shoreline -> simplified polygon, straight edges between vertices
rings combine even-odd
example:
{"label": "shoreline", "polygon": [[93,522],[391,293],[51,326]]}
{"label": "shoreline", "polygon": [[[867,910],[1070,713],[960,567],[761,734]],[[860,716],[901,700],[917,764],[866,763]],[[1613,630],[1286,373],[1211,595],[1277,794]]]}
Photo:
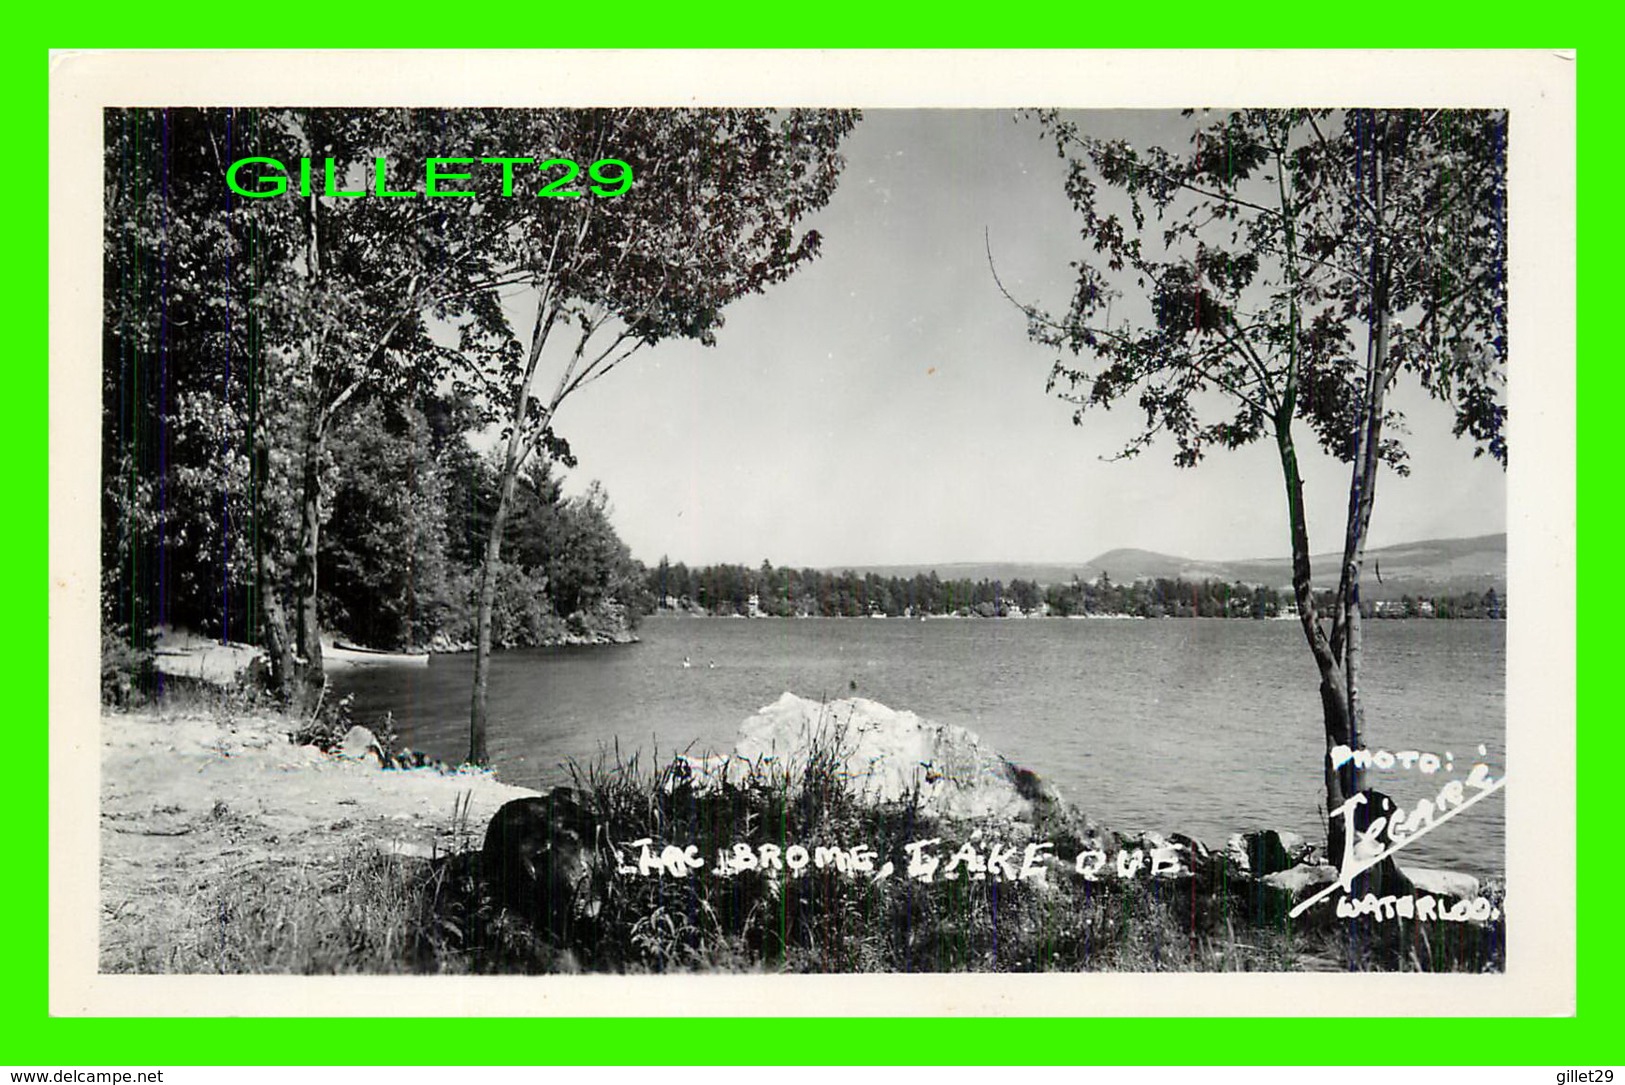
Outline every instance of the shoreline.
{"label": "shoreline", "polygon": [[[101,966],[104,971],[330,970],[325,956],[285,958],[273,932],[260,938],[270,959],[223,964],[210,956],[221,910],[316,909],[336,884],[373,901],[381,895],[407,914],[424,893],[438,909],[450,877],[467,897],[451,913],[454,926],[490,922],[475,872],[490,820],[513,799],[553,801],[549,793],[502,783],[489,769],[381,768],[376,753],[348,756],[290,742],[297,719],[221,702],[101,713]],[[1041,817],[922,821],[917,835],[936,831],[948,850],[978,837],[1060,840],[1040,886],[1004,882],[993,914],[1019,914],[1010,898],[1061,916],[1122,898],[1124,909],[1152,908],[1151,928],[1123,936],[1162,946],[1171,917],[1154,918],[1188,894],[1191,917],[1236,907],[1258,958],[1246,967],[1291,970],[1324,968],[1336,930],[1330,898],[1296,936],[1275,927],[1288,907],[1336,877],[1299,838],[1269,830],[1240,845],[1256,856],[1270,855],[1268,874],[1247,876],[1234,839],[1221,850],[1175,833],[1119,834],[1095,824],[1058,798]],[[359,971],[482,968],[463,944],[431,951],[419,962],[387,956],[402,918],[351,933],[363,942],[376,936],[385,944]],[[631,877],[615,899],[656,892],[647,905],[659,909],[672,891],[705,893],[704,882],[738,888],[739,876],[719,878],[704,869],[687,879]],[[907,842],[885,809],[856,800],[854,841],[871,834],[884,855]],[[1233,967],[1238,950],[1212,948],[1211,937],[1192,931],[1185,968]],[[644,785],[612,771],[604,794],[670,804],[672,785]],[[929,916],[951,885],[913,882],[898,871],[903,883],[885,891],[918,898]],[[748,836],[759,815],[736,821],[721,817],[701,854]],[[1409,869],[1421,892],[1463,892],[1462,875]],[[1098,882],[1077,877],[1085,869],[1079,848],[1099,849]],[[568,943],[562,956],[545,948],[543,971],[572,970]],[[1132,963],[1080,965],[1111,971],[1162,967],[1125,951]],[[736,946],[725,954],[724,969],[761,966]],[[1010,766],[1017,788],[1041,787],[1034,775]],[[629,844],[640,830],[616,825]],[[320,925],[327,921],[314,914],[293,922]],[[697,790],[689,803],[711,802]]]}
{"label": "shoreline", "polygon": [[[240,642],[222,642],[186,631],[166,631],[160,634],[152,653],[154,670],[168,677],[191,679],[212,686],[228,686],[249,681],[254,665],[265,658],[264,648]],[[337,671],[374,666],[427,666],[436,655],[466,655],[475,652],[472,643],[443,641],[444,646],[404,652],[369,648],[323,637],[323,670]],[[514,648],[493,648],[493,653],[548,648],[605,646],[641,643],[635,631],[625,630],[612,633],[570,634],[544,644]]]}
{"label": "shoreline", "polygon": [[[716,614],[687,612],[665,607],[644,616],[644,620],[795,621],[862,621],[881,620],[901,623],[951,621],[1203,621],[1244,623],[1257,622],[1301,622],[1296,615],[1241,616],[1160,614],[1148,615],[1118,613],[990,615],[969,614],[885,615],[831,615],[811,614],[777,615]],[[1378,622],[1446,622],[1463,621],[1506,622],[1507,618],[1478,615],[1456,616],[1419,615],[1374,615],[1366,620]]]}
{"label": "shoreline", "polygon": [[[217,687],[247,680],[255,661],[264,657],[264,648],[239,642],[224,643],[187,632],[162,633],[153,651],[153,668],[164,676],[192,679]],[[949,614],[918,615],[909,617],[880,615],[729,615],[686,612],[662,608],[643,617],[648,621],[888,621],[897,623],[954,621],[1156,621],[1297,622],[1294,616],[1245,617],[1109,614],[1040,615],[1036,614],[992,616]],[[324,640],[323,669],[337,670],[373,666],[427,666],[434,656],[472,654],[475,646],[466,642],[436,641],[423,650],[399,652]],[[549,648],[616,646],[642,643],[635,630],[623,630],[613,633],[569,634],[542,644],[511,648],[493,648],[494,653]],[[1380,616],[1371,620],[1386,622],[1503,621],[1507,619],[1483,617]]]}

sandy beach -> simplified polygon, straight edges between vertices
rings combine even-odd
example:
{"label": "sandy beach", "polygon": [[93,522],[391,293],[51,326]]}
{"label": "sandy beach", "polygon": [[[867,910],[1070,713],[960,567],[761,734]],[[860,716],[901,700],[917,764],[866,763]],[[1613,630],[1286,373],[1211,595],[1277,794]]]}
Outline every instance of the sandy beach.
{"label": "sandy beach", "polygon": [[534,792],[503,784],[484,771],[382,770],[371,760],[352,760],[289,743],[286,717],[200,708],[186,711],[150,710],[102,715],[101,864],[100,958],[104,969],[140,966],[167,951],[157,933],[176,925],[175,909],[193,908],[211,891],[246,873],[277,867],[335,865],[369,850],[421,857],[479,847],[486,822],[505,801]]}

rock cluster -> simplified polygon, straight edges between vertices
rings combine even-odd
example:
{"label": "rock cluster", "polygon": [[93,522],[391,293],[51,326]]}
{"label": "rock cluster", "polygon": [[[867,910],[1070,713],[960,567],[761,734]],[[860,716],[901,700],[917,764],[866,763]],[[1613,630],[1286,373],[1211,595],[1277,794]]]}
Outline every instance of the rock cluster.
{"label": "rock cluster", "polygon": [[[1017,839],[1062,841],[1045,858],[1038,884],[1051,885],[1066,877],[1150,879],[1191,897],[1192,908],[1242,906],[1255,921],[1280,925],[1294,906],[1338,880],[1338,871],[1299,835],[1267,828],[1237,833],[1218,851],[1183,833],[1118,833],[1093,823],[1031,771],[1017,766],[962,727],[939,723],[859,697],[821,703],[787,693],[743,722],[729,754],[705,758],[678,756],[665,778],[666,789],[715,802],[761,788],[780,788],[793,795],[805,787],[836,782],[856,801],[871,807],[904,806],[946,830],[955,823],[971,831],[996,826],[1000,835]],[[495,895],[514,911],[554,934],[597,913],[603,884],[593,873],[612,869],[604,833],[574,792],[563,787],[540,797],[511,801],[493,818],[484,841],[483,868]],[[1452,903],[1478,896],[1478,880],[1467,875],[1416,868],[1402,874],[1390,857],[1355,879],[1353,896],[1424,893]],[[1336,914],[1329,899],[1294,922],[1329,923]],[[1372,792],[1368,809],[1381,809],[1386,797]]]}
{"label": "rock cluster", "polygon": [[366,761],[382,768],[409,769],[432,767],[442,772],[450,770],[444,762],[429,758],[424,752],[403,747],[388,751],[372,730],[362,725],[353,725],[342,737],[332,752],[347,760]]}

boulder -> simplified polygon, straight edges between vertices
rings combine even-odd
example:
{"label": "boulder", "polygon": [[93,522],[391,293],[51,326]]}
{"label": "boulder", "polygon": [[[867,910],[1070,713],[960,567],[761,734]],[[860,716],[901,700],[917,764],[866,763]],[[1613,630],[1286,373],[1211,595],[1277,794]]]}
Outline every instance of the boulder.
{"label": "boulder", "polygon": [[1210,865],[1213,857],[1211,850],[1198,839],[1184,834],[1172,833],[1168,838],[1171,843],[1184,849],[1189,857],[1190,864],[1194,870],[1200,871]]}
{"label": "boulder", "polygon": [[[1282,834],[1271,828],[1233,835],[1227,845],[1227,854],[1238,860],[1241,870],[1257,878],[1262,878],[1289,869],[1295,865],[1293,857]],[[1301,844],[1301,837],[1296,841]]]}
{"label": "boulder", "polygon": [[1336,881],[1338,876],[1337,868],[1324,864],[1301,864],[1257,878],[1241,878],[1230,883],[1229,891],[1233,898],[1240,902],[1250,922],[1259,926],[1279,929],[1316,927],[1325,928],[1335,914],[1332,899],[1323,900],[1295,919],[1290,916],[1291,909],[1298,903]]}
{"label": "boulder", "polygon": [[1476,877],[1462,872],[1408,866],[1403,869],[1416,893],[1454,900],[1469,900],[1477,898],[1481,892],[1480,882]]}
{"label": "boulder", "polygon": [[381,764],[383,759],[382,748],[373,732],[361,725],[354,725],[346,732],[339,744],[338,753],[345,758],[359,760],[370,758],[376,763]]}
{"label": "boulder", "polygon": [[1284,830],[1276,832],[1293,866],[1301,864],[1314,864],[1318,862],[1317,846],[1308,842],[1300,834]]}
{"label": "boulder", "polygon": [[1219,856],[1233,874],[1250,875],[1251,865],[1243,835],[1235,832],[1229,837],[1223,850]]}
{"label": "boulder", "polygon": [[1337,880],[1338,874],[1337,868],[1327,864],[1300,865],[1265,876],[1261,882],[1269,888],[1285,895],[1289,904],[1295,904]]}
{"label": "boulder", "polygon": [[496,901],[529,921],[539,930],[569,941],[578,925],[598,914],[602,904],[592,882],[596,856],[597,825],[570,788],[561,787],[539,796],[510,800],[499,809],[488,825],[481,854],[480,872]]}
{"label": "boulder", "polygon": [[719,758],[681,758],[677,782],[704,793],[728,784],[739,788],[773,780],[798,788],[812,773],[827,780],[838,780],[859,801],[878,804],[917,802],[923,814],[950,819],[999,819],[1032,822],[1038,813],[1063,805],[1059,794],[1034,773],[1013,764],[964,727],[931,721],[860,697],[822,703],[786,693],[741,724],[733,751]]}

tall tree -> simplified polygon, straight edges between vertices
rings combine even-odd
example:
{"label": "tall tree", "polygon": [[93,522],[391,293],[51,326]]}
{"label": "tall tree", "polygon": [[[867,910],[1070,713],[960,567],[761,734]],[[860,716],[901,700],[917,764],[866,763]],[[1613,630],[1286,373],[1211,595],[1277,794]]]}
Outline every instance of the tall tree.
{"label": "tall tree", "polygon": [[[296,649],[306,657],[308,677],[320,681],[318,561],[332,427],[367,398],[431,387],[449,362],[501,341],[500,310],[489,296],[516,222],[536,209],[536,201],[496,198],[489,186],[451,211],[424,198],[424,179],[387,175],[445,153],[504,153],[508,111],[375,109],[169,109],[109,111],[107,119],[106,322],[108,526],[131,528],[129,541],[109,543],[110,597],[127,596],[124,625],[198,619],[206,595],[225,596],[211,625],[227,633],[245,561],[253,560],[251,606],[259,612],[277,686],[289,693]],[[454,352],[431,337],[431,325],[461,330],[462,341]],[[157,583],[155,606],[142,603],[142,580]],[[284,523],[283,495],[292,490],[295,516]],[[232,547],[233,536],[247,534],[252,545]],[[282,601],[292,602],[292,631]]]}
{"label": "tall tree", "polygon": [[332,477],[323,490],[332,494],[332,513],[323,530],[321,611],[324,628],[343,631],[364,644],[382,648],[410,649],[426,645],[440,628],[443,615],[453,604],[446,540],[446,493],[448,486],[443,466],[436,460],[431,426],[425,413],[410,402],[374,400],[363,405],[331,436]]}
{"label": "tall tree", "polygon": [[103,532],[104,620],[135,642],[144,641],[154,624],[194,628],[228,638],[254,639],[254,628],[262,624],[276,682],[291,679],[293,654],[281,606],[281,576],[289,549],[293,488],[285,457],[273,455],[273,446],[284,445],[294,404],[285,357],[268,347],[283,332],[274,290],[262,290],[292,250],[295,237],[245,211],[222,180],[233,156],[259,130],[260,111],[215,109],[118,109],[105,115]]}
{"label": "tall tree", "polygon": [[[507,329],[489,291],[501,285],[508,238],[536,203],[503,197],[487,186],[450,209],[427,200],[423,183],[398,176],[391,183],[389,170],[415,167],[440,154],[504,153],[512,114],[485,110],[313,109],[277,111],[263,118],[251,153],[275,159],[291,172],[302,158],[310,163],[309,189],[244,200],[262,228],[298,239],[261,291],[281,306],[277,349],[293,360],[300,420],[300,517],[293,573],[297,643],[312,683],[322,679],[318,573],[328,439],[336,422],[370,396],[399,396],[433,386],[453,361],[475,350],[491,348]],[[461,351],[441,346],[430,334],[430,322],[461,330]]]}
{"label": "tall tree", "polygon": [[[545,209],[514,231],[515,270],[525,277],[536,305],[527,341],[514,341],[495,363],[474,369],[471,384],[484,390],[505,424],[501,485],[487,543],[479,599],[468,760],[486,763],[491,610],[506,518],[520,471],[535,451],[566,452],[552,430],[559,407],[576,391],[608,374],[638,349],[677,337],[713,344],[727,304],[781,281],[817,255],[821,238],[797,225],[831,198],[843,163],[837,149],[858,118],[851,111],[681,110],[548,111],[525,118],[535,137],[524,143],[581,163],[623,161],[631,171],[632,186],[614,199],[582,198],[538,201]],[[539,393],[535,384],[544,368],[552,374],[551,390]]]}
{"label": "tall tree", "polygon": [[[1365,548],[1381,467],[1407,472],[1403,417],[1389,396],[1403,375],[1455,409],[1454,433],[1506,464],[1506,115],[1497,111],[1252,110],[1197,122],[1188,150],[1144,149],[1089,134],[1078,121],[1051,113],[1039,116],[1045,133],[1068,163],[1066,193],[1081,218],[1084,245],[1070,307],[1057,317],[1026,304],[1031,339],[1060,352],[1048,386],[1076,406],[1074,419],[1129,398],[1144,412],[1144,428],[1120,454],[1134,456],[1160,438],[1174,441],[1176,464],[1194,467],[1209,450],[1269,439],[1276,445],[1284,485],[1298,614],[1319,682],[1327,756],[1323,771],[1328,814],[1366,788],[1357,762],[1333,768],[1333,747],[1365,745],[1360,587]],[[1298,445],[1299,423],[1351,470],[1337,589],[1327,607],[1315,596]],[[1328,824],[1333,853],[1341,854],[1341,820]]]}

